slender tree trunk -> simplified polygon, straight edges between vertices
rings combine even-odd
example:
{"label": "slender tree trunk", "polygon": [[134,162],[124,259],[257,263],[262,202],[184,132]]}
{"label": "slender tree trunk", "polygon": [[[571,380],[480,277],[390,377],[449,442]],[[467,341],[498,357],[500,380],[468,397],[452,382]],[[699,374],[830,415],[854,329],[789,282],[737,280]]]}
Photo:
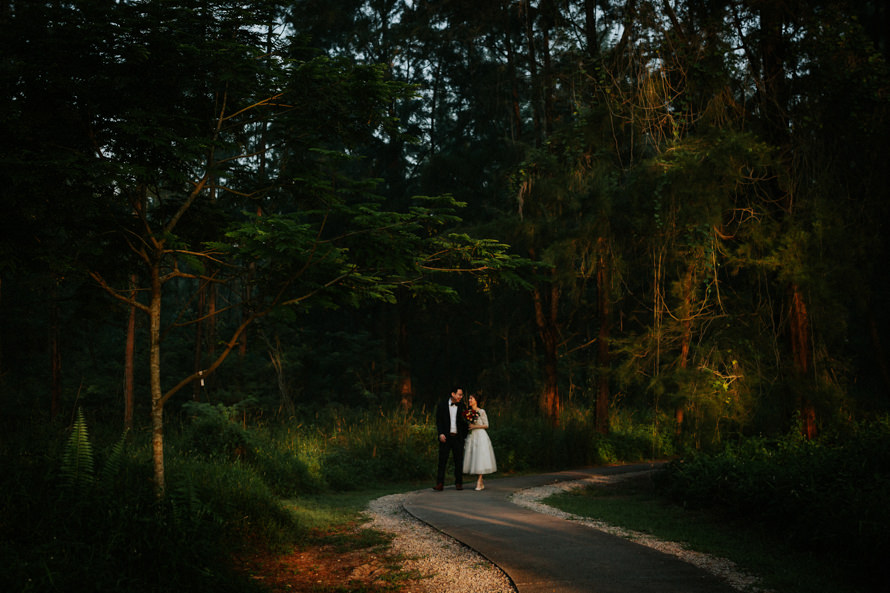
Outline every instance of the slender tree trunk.
{"label": "slender tree trunk", "polygon": [[[257,267],[256,262],[251,262],[248,266],[248,277],[242,288],[243,294],[241,312],[241,323],[250,317],[250,307],[252,307],[252,298],[253,294],[251,288],[256,275]],[[246,327],[241,336],[239,346],[239,355],[242,362],[246,359],[248,340],[248,330]],[[265,176],[266,143],[263,139],[263,146],[261,158],[261,176]],[[258,205],[256,211],[257,217],[261,217],[265,214],[262,205]],[[266,124],[264,122],[264,130]]]}
{"label": "slender tree trunk", "polygon": [[[204,323],[202,319],[205,313],[206,303],[206,283],[202,282],[198,289],[196,308],[197,317],[199,321],[195,325],[194,358],[193,368],[196,373],[203,368]],[[201,379],[197,378],[193,381],[192,388],[192,397],[194,401],[199,401],[201,389]]]}
{"label": "slender tree trunk", "polygon": [[507,55],[507,66],[510,79],[511,89],[511,123],[512,139],[519,142],[522,138],[522,121],[519,94],[519,83],[517,73],[516,57],[513,42],[512,18],[509,9],[505,10],[506,17],[505,36],[505,44]]}
{"label": "slender tree trunk", "polygon": [[532,104],[534,139],[536,147],[540,147],[543,141],[542,106],[542,89],[538,71],[534,27],[535,16],[529,0],[523,0],[520,5],[525,25],[529,74],[532,88]]}
{"label": "slender tree trunk", "polygon": [[409,342],[408,319],[407,306],[404,302],[405,295],[398,299],[397,310],[398,319],[397,342],[397,357],[400,406],[405,410],[410,409],[413,405],[414,394],[411,371],[411,358]]}
{"label": "slender tree trunk", "polygon": [[[135,398],[134,387],[135,357],[135,340],[137,308],[130,305],[127,327],[125,354],[125,369],[124,418],[124,427],[129,430],[133,428]],[[136,290],[137,282],[137,278],[136,274],[131,274],[130,279],[130,299],[135,302],[137,295]]]}
{"label": "slender tree trunk", "polygon": [[[651,328],[654,344],[654,354],[652,358],[653,365],[652,374],[653,378],[660,378],[661,368],[661,357],[664,311],[663,286],[665,247],[663,243],[652,252],[652,294],[653,298],[652,309],[653,314]],[[656,390],[654,397],[654,408],[657,416],[659,409],[659,394]],[[682,423],[682,417],[678,420]]]}
{"label": "slender tree trunk", "polygon": [[597,351],[597,392],[595,410],[595,429],[599,434],[608,434],[610,421],[609,414],[611,400],[609,367],[611,363],[610,346],[611,318],[611,272],[609,264],[608,241],[604,238],[598,238],[597,280],[599,324]]}
{"label": "slender tree trunk", "polygon": [[540,404],[542,410],[554,425],[558,424],[561,405],[558,384],[558,347],[559,333],[556,313],[558,309],[559,295],[559,289],[555,282],[547,290],[537,284],[533,290],[533,296],[536,322],[543,347],[544,383]]}
{"label": "slender tree trunk", "polygon": [[548,138],[552,135],[554,128],[554,79],[551,60],[550,41],[550,32],[552,23],[558,9],[551,2],[547,2],[547,10],[542,21],[542,43],[543,65],[543,87],[544,121],[545,133]]}
{"label": "slender tree trunk", "polygon": [[[697,277],[696,270],[696,263],[689,263],[683,282],[683,304],[680,312],[681,322],[681,334],[680,355],[678,363],[679,368],[684,372],[688,367],[692,336],[692,310],[694,299],[694,289]],[[675,410],[676,431],[678,435],[682,432],[685,410],[684,402],[679,402]]]}
{"label": "slender tree trunk", "polygon": [[156,495],[161,498],[165,491],[163,403],[161,380],[161,309],[162,285],[160,265],[160,254],[158,254],[152,264],[150,270],[149,335],[150,339],[149,352],[150,385],[151,399],[152,455]]}
{"label": "slender tree trunk", "polygon": [[[809,360],[811,353],[809,338],[809,321],[806,303],[799,285],[793,283],[790,289],[790,328],[793,360],[796,373],[799,378],[806,383],[809,373]],[[816,411],[812,400],[808,395],[806,389],[802,389],[799,402],[802,424],[802,430],[805,436],[811,440],[817,436],[816,417]]]}
{"label": "slender tree trunk", "polygon": [[[765,90],[762,101],[762,108],[771,139],[783,152],[782,165],[788,178],[794,179],[797,174],[793,161],[793,141],[788,112],[791,101],[791,93],[786,66],[789,42],[786,38],[785,26],[791,19],[788,4],[779,2],[763,2],[758,4],[760,18],[761,68],[762,85]],[[801,287],[795,282],[791,282],[787,289],[792,366],[796,381],[803,382],[797,402],[802,422],[801,430],[808,439],[815,438],[817,432],[815,407],[808,393],[810,351],[808,307]],[[797,206],[794,200],[798,197],[794,189],[776,189],[776,194],[780,197],[787,227],[792,227]]]}
{"label": "slender tree trunk", "polygon": [[[215,360],[217,356],[217,343],[218,339],[217,322],[217,300],[219,292],[219,286],[214,282],[210,282],[207,288],[207,299],[206,324],[206,348],[208,360]],[[211,379],[202,377],[201,386],[209,390]],[[208,391],[211,395],[213,391]],[[214,385],[216,380],[213,380]]]}
{"label": "slender tree trunk", "polygon": [[599,45],[597,31],[596,0],[584,0],[584,13],[585,17],[584,28],[586,46],[588,57],[593,58],[599,55]]}
{"label": "slender tree trunk", "polygon": [[283,410],[290,416],[295,415],[295,408],[293,400],[291,396],[286,366],[279,336],[276,331],[273,342],[264,330],[258,333],[266,343],[270,361],[276,374],[279,393],[280,403],[279,410]]}

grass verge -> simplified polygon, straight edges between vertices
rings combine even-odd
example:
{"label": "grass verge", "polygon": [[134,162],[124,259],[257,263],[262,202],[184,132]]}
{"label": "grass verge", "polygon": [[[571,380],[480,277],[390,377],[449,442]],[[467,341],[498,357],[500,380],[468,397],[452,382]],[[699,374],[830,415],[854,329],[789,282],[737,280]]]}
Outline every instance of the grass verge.
{"label": "grass verge", "polygon": [[570,513],[650,535],[663,540],[682,543],[691,550],[732,560],[743,571],[761,578],[758,588],[783,593],[864,593],[868,590],[856,585],[859,575],[836,562],[834,558],[822,557],[796,549],[784,541],[782,535],[757,524],[728,519],[712,511],[688,510],[667,501],[660,495],[650,474],[605,485],[595,485],[547,497],[543,503]]}
{"label": "grass verge", "polygon": [[391,535],[365,526],[367,517],[362,513],[373,499],[390,494],[418,489],[420,484],[404,483],[375,489],[299,497],[285,500],[284,506],[305,534],[298,543],[271,547],[260,545],[245,548],[234,560],[239,572],[249,576],[269,593],[411,593],[422,590],[422,576],[402,569],[403,559],[390,550]]}

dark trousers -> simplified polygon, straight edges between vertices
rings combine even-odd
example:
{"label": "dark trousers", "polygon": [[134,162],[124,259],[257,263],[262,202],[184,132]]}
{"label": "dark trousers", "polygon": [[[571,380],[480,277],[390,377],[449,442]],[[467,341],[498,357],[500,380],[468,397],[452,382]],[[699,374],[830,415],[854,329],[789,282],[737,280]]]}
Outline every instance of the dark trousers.
{"label": "dark trousers", "polygon": [[449,455],[453,454],[454,464],[454,472],[455,484],[462,484],[464,447],[464,439],[457,435],[446,435],[446,443],[439,442],[439,449],[437,479],[438,484],[443,484]]}

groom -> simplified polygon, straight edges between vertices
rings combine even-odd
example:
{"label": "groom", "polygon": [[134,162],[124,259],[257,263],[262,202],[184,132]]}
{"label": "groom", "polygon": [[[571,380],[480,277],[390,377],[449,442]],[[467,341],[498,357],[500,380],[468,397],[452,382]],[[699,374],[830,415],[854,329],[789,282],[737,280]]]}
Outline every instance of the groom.
{"label": "groom", "polygon": [[454,465],[455,489],[462,490],[464,442],[469,431],[468,424],[464,416],[465,406],[462,402],[463,396],[463,390],[459,388],[452,392],[449,399],[438,404],[436,410],[436,421],[439,444],[437,480],[434,490],[441,491],[444,487],[444,478],[449,455],[453,455]]}

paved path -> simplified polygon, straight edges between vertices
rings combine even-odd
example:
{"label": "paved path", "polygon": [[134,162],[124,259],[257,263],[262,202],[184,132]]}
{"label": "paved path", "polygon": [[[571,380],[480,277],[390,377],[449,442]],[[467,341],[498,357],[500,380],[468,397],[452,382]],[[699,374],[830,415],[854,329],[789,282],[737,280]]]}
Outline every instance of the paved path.
{"label": "paved path", "polygon": [[728,593],[736,591],[721,579],[676,558],[646,547],[574,522],[534,512],[509,502],[509,497],[518,490],[569,480],[579,480],[595,474],[613,474],[654,468],[653,464],[595,468],[538,475],[486,480],[486,489],[476,492],[471,486],[461,492],[448,485],[442,493],[431,490],[411,493],[405,501],[405,508],[410,514],[477,551],[504,571],[521,593]]}

